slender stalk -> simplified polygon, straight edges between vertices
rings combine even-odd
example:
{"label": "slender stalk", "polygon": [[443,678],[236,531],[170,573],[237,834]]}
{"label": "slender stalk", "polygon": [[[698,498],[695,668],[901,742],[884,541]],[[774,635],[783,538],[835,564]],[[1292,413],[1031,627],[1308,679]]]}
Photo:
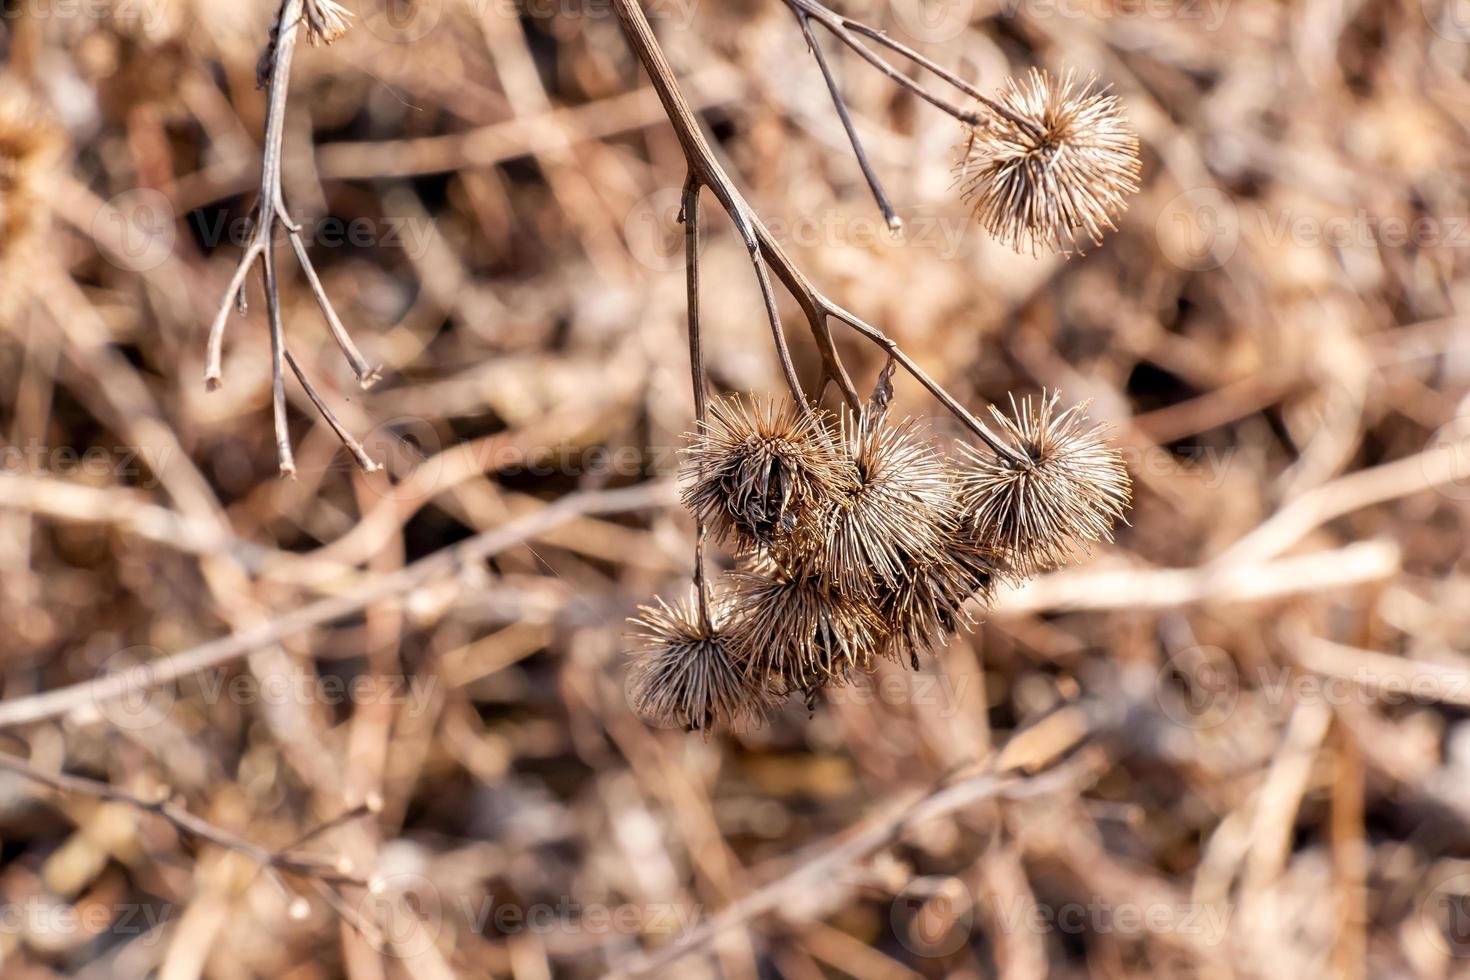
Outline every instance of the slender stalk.
{"label": "slender stalk", "polygon": [[[701,343],[699,287],[700,182],[691,170],[685,182],[680,217],[684,225],[686,268],[688,336],[697,432],[703,432],[707,422],[708,398],[705,369]],[[693,579],[696,590],[700,623],[707,633],[713,629],[704,563],[706,523],[697,517],[695,556]]]}
{"label": "slender stalk", "polygon": [[897,214],[867,156],[850,116],[839,86],[810,26],[809,16],[804,11],[796,10],[795,14],[800,25],[806,42],[822,73],[840,120],[845,130],[862,173],[890,230],[896,232],[902,228],[902,221]]}
{"label": "slender stalk", "polygon": [[211,325],[206,352],[205,381],[207,389],[216,390],[223,381],[222,358],[223,337],[232,305],[243,315],[245,311],[245,279],[250,268],[259,260],[264,275],[272,353],[272,400],[279,469],[282,475],[293,475],[295,466],[286,425],[284,366],[289,362],[309,397],[361,467],[370,472],[379,468],[332,414],[290,354],[281,320],[273,236],[277,224],[286,229],[293,249],[332,336],[361,385],[368,388],[380,375],[356,347],[327,295],[284,200],[281,177],[284,128],[291,68],[299,27],[307,10],[307,0],[283,0],[261,68],[267,89],[267,109],[260,180],[250,241],[243,251]]}
{"label": "slender stalk", "polygon": [[[626,39],[648,74],[686,156],[691,173],[714,193],[739,230],[751,251],[769,313],[774,302],[764,270],[766,262],[801,304],[822,352],[829,379],[838,382],[851,409],[861,411],[863,403],[838,359],[828,326],[828,317],[836,317],[885,350],[998,456],[1017,466],[1029,468],[1032,462],[1005,443],[926,373],[886,335],[826,297],[803,274],[742,197],[714,155],[637,0],[612,0]],[[825,8],[806,0],[788,0],[830,27],[824,18],[841,20]],[[773,331],[778,338],[778,353],[785,352],[778,321],[773,317]]]}
{"label": "slender stalk", "polygon": [[919,52],[875,28],[836,13],[815,0],[785,0],[788,6],[815,19],[861,57],[891,80],[960,121],[969,125],[977,125],[983,121],[984,115],[960,108],[903,73],[861,41],[855,34],[869,38],[936,76],[978,102],[992,113],[1011,122],[1037,138],[1042,135],[1033,123],[1015,114],[971,84]]}

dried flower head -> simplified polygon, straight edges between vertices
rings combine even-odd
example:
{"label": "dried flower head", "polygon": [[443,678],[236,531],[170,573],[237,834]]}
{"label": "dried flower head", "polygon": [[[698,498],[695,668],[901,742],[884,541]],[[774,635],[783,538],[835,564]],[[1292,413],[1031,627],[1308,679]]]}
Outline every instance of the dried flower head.
{"label": "dried flower head", "polygon": [[852,486],[835,497],[821,524],[821,544],[815,554],[816,570],[833,588],[853,596],[872,595],[879,586],[894,587],[907,578],[913,566],[936,559],[944,549],[946,538],[953,529],[954,491],[943,457],[921,434],[912,419],[889,426],[886,412],[870,409],[861,415],[845,414],[842,420],[842,441],[856,475]]}
{"label": "dried flower head", "polygon": [[884,637],[884,624],[878,612],[868,603],[832,590],[815,575],[791,574],[772,570],[769,575],[755,572],[732,572],[732,600],[736,609],[729,632],[751,681],[780,692],[805,691],[809,697],[824,684],[843,682],[853,670],[867,670]]}
{"label": "dried flower head", "polygon": [[333,0],[305,0],[305,18],[307,22],[307,34],[309,42],[314,46],[322,43],[330,44],[345,34],[348,29],[347,19],[351,16],[350,10]]}
{"label": "dried flower head", "polygon": [[1045,248],[1068,254],[1079,251],[1084,237],[1099,245],[1105,230],[1115,229],[1114,219],[1126,209],[1126,196],[1139,190],[1140,165],[1138,137],[1127,126],[1118,99],[1097,89],[1094,79],[1079,84],[1070,71],[1058,82],[1034,67],[1024,80],[1009,79],[998,102],[1026,126],[995,114],[970,130],[956,171],[963,193],[986,232],[1020,252],[1027,249],[1035,256]]}
{"label": "dried flower head", "polygon": [[1113,523],[1122,517],[1130,498],[1131,485],[1120,453],[1105,440],[1105,426],[1091,426],[1085,414],[1085,403],[1057,413],[1058,393],[1043,394],[1035,407],[1028,396],[1018,407],[1012,398],[1012,419],[992,406],[992,412],[1010,444],[1030,465],[1022,465],[964,446],[971,463],[962,475],[961,498],[965,520],[979,544],[1000,551],[1018,574],[1025,576],[1066,563],[1075,546],[1112,538]]}
{"label": "dried flower head", "polygon": [[709,416],[687,451],[690,480],[683,493],[684,504],[702,521],[717,540],[729,540],[742,547],[771,547],[799,530],[810,531],[829,498],[851,482],[850,469],[835,442],[817,417],[791,402],[761,405],[734,398],[711,403]]}
{"label": "dried flower head", "polygon": [[664,727],[681,727],[687,731],[739,730],[757,725],[772,699],[762,686],[752,687],[734,654],[733,645],[721,628],[728,618],[728,603],[712,601],[709,626],[702,622],[695,597],[671,605],[658,597],[656,606],[640,606],[640,617],[630,621],[645,645],[630,671],[628,690],[633,709],[649,722]]}
{"label": "dried flower head", "polygon": [[972,597],[987,606],[991,601],[995,584],[1005,571],[1005,564],[995,551],[970,539],[966,534],[950,536],[940,557],[918,567],[903,582],[881,594],[878,606],[887,626],[887,637],[882,653],[897,662],[907,661],[914,670],[919,670],[919,655],[947,642],[948,636],[961,628],[972,629],[976,623],[965,607]]}

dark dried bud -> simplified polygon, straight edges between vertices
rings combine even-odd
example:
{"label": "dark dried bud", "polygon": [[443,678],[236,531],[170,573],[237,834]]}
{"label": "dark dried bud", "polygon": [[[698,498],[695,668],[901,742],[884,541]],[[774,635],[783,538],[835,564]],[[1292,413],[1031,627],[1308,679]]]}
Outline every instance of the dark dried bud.
{"label": "dark dried bud", "polygon": [[850,482],[850,470],[834,440],[817,418],[794,403],[757,405],[734,398],[711,404],[709,417],[687,451],[690,480],[682,495],[685,504],[717,540],[729,541],[742,548],[773,547],[801,531],[810,532],[829,499]]}

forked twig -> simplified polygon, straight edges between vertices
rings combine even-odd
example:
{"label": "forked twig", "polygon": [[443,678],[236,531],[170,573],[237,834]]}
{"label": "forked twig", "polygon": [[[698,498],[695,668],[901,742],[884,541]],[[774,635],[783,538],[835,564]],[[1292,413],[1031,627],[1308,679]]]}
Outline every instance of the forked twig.
{"label": "forked twig", "polygon": [[[714,155],[637,0],[612,0],[628,43],[648,73],[683,150],[693,180],[709,188],[740,231],[751,253],[789,384],[793,375],[765,269],[768,264],[801,306],[823,358],[825,381],[837,382],[850,408],[859,412],[863,404],[835,351],[828,320],[835,317],[878,345],[910,373],[996,454],[1014,466],[1030,469],[1033,462],[1008,445],[916,365],[891,338],[826,297],[802,273],[740,193]],[[788,0],[831,28],[826,19],[836,21],[836,29],[848,32],[847,22],[809,0]],[[793,385],[798,401],[804,402]]]}
{"label": "forked twig", "polygon": [[291,67],[298,29],[304,19],[330,41],[330,35],[319,29],[320,13],[309,0],[283,0],[261,68],[268,95],[261,177],[258,195],[252,214],[252,232],[211,325],[206,354],[205,384],[212,391],[222,384],[222,348],[224,331],[233,305],[242,315],[246,307],[246,276],[257,259],[262,269],[272,350],[272,405],[279,470],[283,476],[294,475],[295,467],[287,422],[284,367],[289,362],[309,397],[361,467],[370,472],[381,468],[330,412],[289,351],[282,323],[275,258],[275,228],[283,227],[330,331],[362,387],[367,388],[380,376],[356,347],[327,295],[284,200],[281,178],[283,132]]}
{"label": "forked twig", "polygon": [[919,52],[875,28],[837,13],[815,0],[783,0],[793,11],[817,21],[856,53],[888,78],[959,121],[971,126],[980,125],[986,120],[983,114],[961,108],[900,71],[889,61],[863,43],[859,36],[868,38],[934,75],[984,106],[987,110],[1038,137],[1042,135],[1033,122],[1017,115],[971,84]]}

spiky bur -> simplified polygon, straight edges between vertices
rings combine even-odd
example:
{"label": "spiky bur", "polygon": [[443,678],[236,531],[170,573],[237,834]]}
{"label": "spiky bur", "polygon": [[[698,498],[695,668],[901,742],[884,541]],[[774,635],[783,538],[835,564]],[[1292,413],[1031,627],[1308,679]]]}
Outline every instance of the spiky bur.
{"label": "spiky bur", "polygon": [[669,603],[656,597],[656,605],[640,607],[640,617],[629,621],[644,645],[630,671],[628,691],[632,707],[644,719],[660,727],[679,727],[687,731],[740,730],[758,725],[773,699],[762,684],[753,686],[736,656],[732,642],[723,628],[728,619],[728,605],[721,600],[711,603],[711,624],[707,627],[701,620],[695,598]]}
{"label": "spiky bur", "polygon": [[1034,67],[1023,80],[1009,79],[998,101],[1028,127],[991,113],[982,124],[969,129],[956,172],[964,197],[987,232],[1018,252],[1030,251],[1034,257],[1046,248],[1067,255],[1081,251],[1085,240],[1099,245],[1105,230],[1116,229],[1115,220],[1127,207],[1126,197],[1138,191],[1141,171],[1138,136],[1127,126],[1119,101],[1098,88],[1093,78],[1080,83],[1070,71],[1059,81]]}
{"label": "spiky bur", "polygon": [[834,497],[822,520],[813,562],[819,575],[834,589],[852,596],[874,596],[880,589],[895,587],[908,578],[914,568],[939,558],[953,529],[953,488],[942,457],[911,419],[890,426],[886,412],[869,410],[861,415],[844,414],[841,425],[842,442],[854,473],[854,483]]}
{"label": "spiky bur", "polygon": [[853,671],[867,670],[885,638],[885,625],[879,613],[867,602],[830,589],[816,575],[791,573],[768,567],[759,572],[731,572],[731,599],[738,612],[731,622],[730,635],[750,681],[781,694],[804,691],[810,704],[820,686],[843,683]]}
{"label": "spiky bur", "polygon": [[819,418],[791,402],[761,404],[735,398],[711,403],[709,417],[685,452],[687,480],[682,501],[717,540],[727,541],[743,549],[770,548],[782,544],[800,531],[810,532],[828,501],[851,482],[850,468]]}
{"label": "spiky bur", "polygon": [[1006,573],[1006,564],[994,551],[971,540],[962,533],[949,537],[943,551],[933,560],[917,567],[903,582],[882,592],[876,604],[885,622],[886,638],[881,653],[899,663],[907,662],[916,672],[919,668],[919,656],[947,643],[948,637],[960,629],[972,629],[976,623],[966,608],[971,598],[989,606],[995,585]]}
{"label": "spiky bur", "polygon": [[1067,563],[1077,546],[1085,550],[1090,543],[1112,539],[1113,524],[1122,517],[1131,495],[1131,486],[1121,454],[1105,438],[1106,426],[1093,425],[1085,414],[1085,403],[1057,412],[1059,394],[1043,395],[1035,404],[1028,396],[1019,405],[1011,398],[1012,416],[991,408],[1008,444],[1031,465],[1020,465],[965,445],[968,464],[963,470],[960,494],[962,517],[978,544],[1004,555],[1016,574],[1026,576]]}

